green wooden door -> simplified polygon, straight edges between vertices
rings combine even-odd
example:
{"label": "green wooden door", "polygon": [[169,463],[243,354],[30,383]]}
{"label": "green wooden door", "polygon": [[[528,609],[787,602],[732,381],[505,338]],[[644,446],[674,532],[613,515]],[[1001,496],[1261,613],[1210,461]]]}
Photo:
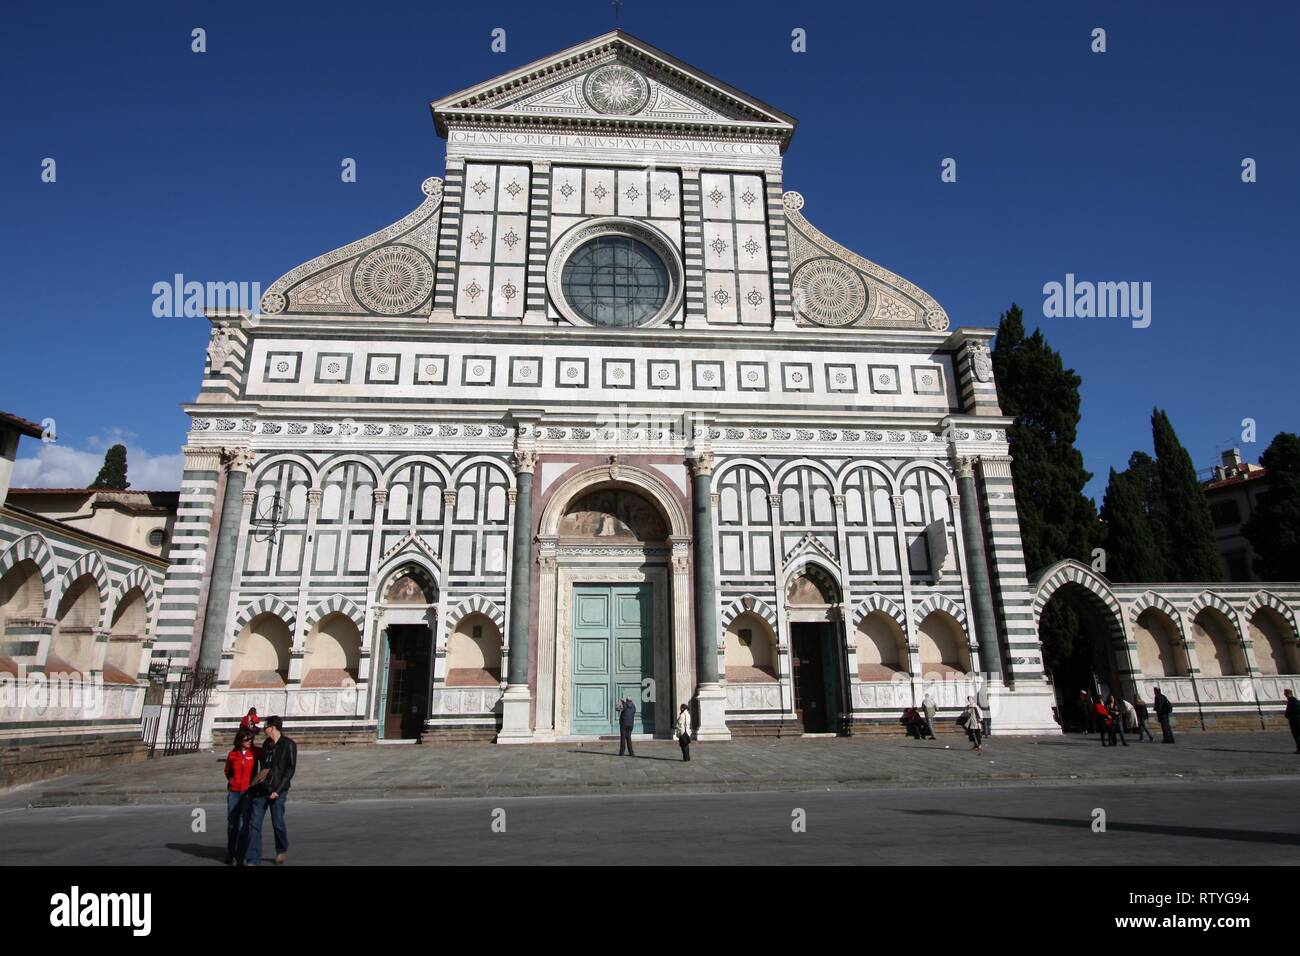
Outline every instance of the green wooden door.
{"label": "green wooden door", "polygon": [[575,585],[573,595],[573,708],[570,731],[576,735],[618,734],[615,704],[626,695],[637,703],[637,732],[651,733],[654,727],[653,703],[642,701],[642,681],[654,676],[650,588],[648,584],[626,585]]}

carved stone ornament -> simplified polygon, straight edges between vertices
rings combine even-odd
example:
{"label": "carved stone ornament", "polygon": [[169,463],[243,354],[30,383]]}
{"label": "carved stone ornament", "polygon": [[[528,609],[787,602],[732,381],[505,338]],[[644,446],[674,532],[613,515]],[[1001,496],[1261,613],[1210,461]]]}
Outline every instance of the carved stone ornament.
{"label": "carved stone ornament", "polygon": [[990,355],[987,346],[981,342],[969,342],[966,347],[976,379],[981,382],[990,382],[993,377],[993,368]]}
{"label": "carved stone ornament", "polygon": [[617,480],[620,473],[620,467],[618,455],[611,455],[609,458],[609,475],[611,480]]}
{"label": "carved stone ornament", "polygon": [[224,449],[225,460],[231,471],[248,471],[252,466],[256,457],[253,451],[246,446]]}
{"label": "carved stone ornament", "polygon": [[713,453],[709,451],[705,451],[688,460],[691,466],[694,474],[707,476],[712,474],[715,462],[715,458]]}
{"label": "carved stone ornament", "polygon": [[537,455],[535,451],[524,449],[519,449],[514,452],[514,459],[516,472],[532,474],[536,466]]}
{"label": "carved stone ornament", "polygon": [[213,373],[220,373],[224,368],[226,361],[232,350],[232,336],[228,326],[218,325],[213,328],[207,351],[210,368]]}

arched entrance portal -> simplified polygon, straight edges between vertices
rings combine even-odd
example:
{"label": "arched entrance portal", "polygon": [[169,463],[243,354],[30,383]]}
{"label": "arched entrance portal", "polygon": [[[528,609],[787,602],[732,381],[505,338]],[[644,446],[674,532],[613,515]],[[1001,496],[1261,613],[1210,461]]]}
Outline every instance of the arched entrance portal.
{"label": "arched entrance portal", "polygon": [[381,587],[381,616],[380,690],[377,707],[379,737],[384,740],[419,739],[429,714],[429,701],[432,673],[433,627],[437,602],[437,587],[429,573],[419,565],[407,564],[395,570]]}
{"label": "arched entrance portal", "polygon": [[1054,686],[1058,722],[1065,731],[1080,731],[1092,728],[1089,713],[1082,705],[1081,691],[1092,697],[1100,696],[1104,701],[1111,692],[1131,700],[1134,688],[1132,667],[1129,662],[1120,607],[1105,580],[1080,562],[1067,561],[1049,568],[1039,579],[1034,605],[1045,668]]}
{"label": "arched entrance portal", "polygon": [[669,486],[648,470],[624,465],[589,469],[565,481],[551,496],[540,523],[539,635],[538,640],[536,738],[617,735],[616,701],[629,696],[637,703],[637,733],[669,735],[677,704],[691,699],[688,533],[684,506]]}
{"label": "arched entrance portal", "polygon": [[785,598],[791,643],[791,665],[795,715],[805,734],[839,733],[844,697],[842,690],[844,671],[840,589],[830,573],[817,564],[808,564],[792,572],[787,580]]}

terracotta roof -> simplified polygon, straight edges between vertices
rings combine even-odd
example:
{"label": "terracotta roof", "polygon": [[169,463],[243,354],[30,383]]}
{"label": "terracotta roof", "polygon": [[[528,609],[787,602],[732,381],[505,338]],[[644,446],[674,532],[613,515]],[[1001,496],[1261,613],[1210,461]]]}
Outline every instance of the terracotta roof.
{"label": "terracotta roof", "polygon": [[1249,471],[1219,480],[1211,480],[1203,483],[1203,491],[1213,490],[1248,481],[1262,478],[1266,476],[1266,468],[1257,468]]}
{"label": "terracotta roof", "polygon": [[29,437],[40,438],[45,434],[42,426],[7,412],[0,411],[0,426],[6,426],[12,428]]}

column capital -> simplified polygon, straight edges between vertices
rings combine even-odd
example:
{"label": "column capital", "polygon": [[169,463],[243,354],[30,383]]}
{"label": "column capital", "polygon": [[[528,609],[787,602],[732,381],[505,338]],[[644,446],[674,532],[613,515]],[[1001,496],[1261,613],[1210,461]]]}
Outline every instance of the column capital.
{"label": "column capital", "polygon": [[779,492],[768,493],[768,502],[770,506],[777,507],[781,505],[782,496]]}
{"label": "column capital", "polygon": [[516,504],[518,493],[517,489],[511,488],[507,490],[508,503],[512,505]]}
{"label": "column capital", "polygon": [[246,489],[241,493],[242,503],[245,508],[251,508],[255,502],[257,495],[256,489]]}
{"label": "column capital", "polygon": [[513,454],[516,473],[521,473],[533,474],[537,459],[537,454],[534,450],[520,448],[515,450]]}
{"label": "column capital", "polygon": [[973,478],[974,474],[974,469],[979,460],[978,456],[959,456],[956,460],[955,465],[958,477],[961,478]]}
{"label": "column capital", "polygon": [[453,489],[448,489],[443,491],[443,501],[446,506],[452,507],[456,504],[457,496],[457,491]]}
{"label": "column capital", "polygon": [[376,487],[372,492],[372,499],[376,507],[381,508],[385,507],[388,500],[389,492],[387,488],[382,488]]}
{"label": "column capital", "polygon": [[834,506],[839,510],[843,510],[845,506],[845,496],[842,494],[834,494],[832,498]]}
{"label": "column capital", "polygon": [[252,449],[242,446],[238,447],[231,447],[222,449],[223,458],[230,471],[239,471],[247,473],[255,462],[256,456]]}
{"label": "column capital", "polygon": [[706,450],[698,453],[694,456],[687,459],[687,462],[695,476],[711,476],[715,463],[715,457],[712,451]]}
{"label": "column capital", "polygon": [[312,509],[319,507],[323,496],[323,489],[314,487],[307,490],[307,499],[308,507]]}
{"label": "column capital", "polygon": [[903,504],[903,495],[891,495],[891,501],[895,508],[896,509],[901,509]]}
{"label": "column capital", "polygon": [[185,471],[218,471],[221,465],[222,449],[218,448],[186,445],[182,449]]}

